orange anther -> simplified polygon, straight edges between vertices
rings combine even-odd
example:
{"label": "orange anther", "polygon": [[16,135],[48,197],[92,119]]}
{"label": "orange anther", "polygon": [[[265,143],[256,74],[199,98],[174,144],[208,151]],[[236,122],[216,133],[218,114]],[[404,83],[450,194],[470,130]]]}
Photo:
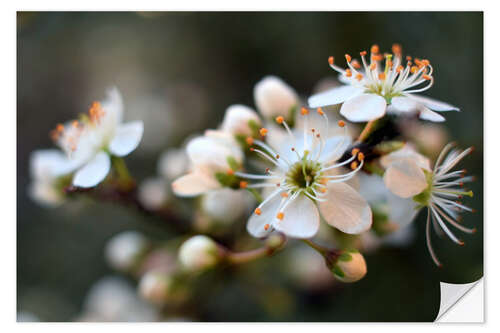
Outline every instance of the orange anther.
{"label": "orange anther", "polygon": [[350,63],[352,59],[350,55],[349,54],[345,54],[346,61],[349,63],[349,61]]}
{"label": "orange anther", "polygon": [[322,193],[326,193],[327,191],[327,189],[325,188],[321,188],[318,190]]}
{"label": "orange anther", "polygon": [[283,192],[279,195],[282,195],[280,196],[284,198],[288,197],[288,193],[287,192]]}
{"label": "orange anther", "polygon": [[392,53],[394,53],[396,55],[401,55],[402,52],[402,48],[400,44],[395,43],[395,44],[392,45]]}
{"label": "orange anther", "polygon": [[363,75],[361,73],[357,73],[359,74],[355,74],[357,75],[355,76],[358,81],[361,81],[363,79]]}
{"label": "orange anther", "polygon": [[358,159],[360,162],[364,160],[365,157],[363,153],[361,151],[358,155]]}
{"label": "orange anther", "polygon": [[260,135],[262,136],[266,136],[267,132],[268,134],[268,129],[264,128],[261,128],[259,131]]}
{"label": "orange anther", "polygon": [[352,59],[351,66],[354,67],[356,69],[362,68],[361,67],[361,66],[359,62],[355,59],[353,61]]}
{"label": "orange anther", "polygon": [[264,227],[265,230],[267,231],[270,227],[270,225],[269,224],[265,224]]}
{"label": "orange anther", "polygon": [[64,125],[62,124],[57,124],[56,127],[56,131],[59,132],[63,132],[64,130]]}
{"label": "orange anther", "polygon": [[352,73],[350,69],[346,69],[345,74],[347,77],[351,77],[352,75]]}
{"label": "orange anther", "polygon": [[254,211],[255,214],[257,215],[261,215],[261,213],[262,213],[260,208],[256,208]]}
{"label": "orange anther", "polygon": [[338,126],[340,127],[344,127],[345,126],[345,122],[341,120],[338,121]]}
{"label": "orange anther", "polygon": [[386,76],[386,74],[382,72],[383,73],[379,73],[378,76],[378,78],[381,80],[385,80]]}
{"label": "orange anther", "polygon": [[412,66],[410,72],[413,74],[417,72],[418,68],[416,66]]}
{"label": "orange anther", "polygon": [[252,137],[248,136],[248,138],[247,136],[245,140],[247,144],[247,145],[251,146],[252,144],[253,146],[254,140]]}
{"label": "orange anther", "polygon": [[372,63],[370,66],[370,70],[375,70],[377,65],[375,64],[377,63]]}
{"label": "orange anther", "polygon": [[246,181],[240,181],[239,185],[241,189],[243,189],[247,188],[248,184],[248,182]]}
{"label": "orange anther", "polygon": [[234,171],[231,169],[230,168],[227,172],[227,175],[231,175],[229,176],[234,175]]}
{"label": "orange anther", "polygon": [[371,48],[371,53],[377,54],[378,52],[379,54],[379,46],[376,44],[374,44]]}
{"label": "orange anther", "polygon": [[351,153],[353,156],[357,154],[359,153],[357,152],[361,151],[357,148],[353,148],[355,149],[352,149]]}
{"label": "orange anther", "polygon": [[410,56],[406,56],[406,60],[409,61],[413,60],[412,59],[412,57]]}
{"label": "orange anther", "polygon": [[253,147],[250,147],[249,149],[252,153],[255,149]]}
{"label": "orange anther", "polygon": [[280,157],[280,155],[278,153],[275,157],[277,158],[275,159],[279,159]]}
{"label": "orange anther", "polygon": [[302,115],[306,115],[310,112],[304,107],[302,107],[301,109],[301,113]]}
{"label": "orange anther", "polygon": [[283,116],[279,116],[275,118],[276,122],[280,124],[282,124],[284,120],[284,117]]}
{"label": "orange anther", "polygon": [[328,61],[329,65],[333,65],[334,63],[334,57],[332,56],[331,55],[328,59]]}
{"label": "orange anther", "polygon": [[318,107],[317,109],[317,113],[321,115],[324,115],[324,113],[321,107]]}
{"label": "orange anther", "polygon": [[366,56],[367,52],[365,51],[361,51],[360,54],[362,56]]}
{"label": "orange anther", "polygon": [[358,166],[358,165],[357,161],[353,161],[350,165],[351,169],[353,170],[357,168]]}
{"label": "orange anther", "polygon": [[405,68],[401,65],[399,65],[396,70],[397,73],[399,73]]}
{"label": "orange anther", "polygon": [[422,78],[426,80],[431,80],[431,76],[430,76],[426,74],[422,75]]}
{"label": "orange anther", "polygon": [[79,124],[80,123],[76,120],[75,119],[72,123],[72,127],[77,128],[78,128]]}
{"label": "orange anther", "polygon": [[278,218],[276,219],[283,220],[284,216],[284,213],[283,212],[279,212],[276,217]]}

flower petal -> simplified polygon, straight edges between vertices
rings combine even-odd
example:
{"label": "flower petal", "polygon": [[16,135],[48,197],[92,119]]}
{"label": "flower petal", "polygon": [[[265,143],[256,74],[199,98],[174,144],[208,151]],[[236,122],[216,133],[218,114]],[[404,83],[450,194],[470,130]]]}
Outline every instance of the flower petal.
{"label": "flower petal", "polygon": [[175,194],[179,196],[188,197],[196,196],[211,190],[219,188],[220,184],[215,179],[203,174],[199,172],[195,172],[193,173],[187,174],[179,178],[172,183],[172,189]]}
{"label": "flower petal", "polygon": [[111,153],[117,156],[124,156],[135,150],[141,141],[144,129],[143,121],[136,121],[120,125],[116,131],[115,136],[112,140],[109,145],[109,149]]}
{"label": "flower petal", "polygon": [[110,169],[110,159],[108,154],[102,151],[101,151],[92,159],[87,163],[83,167],[77,171],[73,179],[73,185],[79,187],[88,188],[96,186],[99,183],[106,177]]}
{"label": "flower petal", "polygon": [[284,216],[282,220],[276,220],[274,224],[276,230],[280,231],[293,238],[300,238],[300,239],[313,237],[318,231],[320,222],[319,213],[317,208],[313,201],[304,195],[300,195],[284,209]]}
{"label": "flower petal", "polygon": [[[319,162],[324,163],[330,161],[335,161],[339,159],[343,154],[347,148],[351,145],[352,141],[351,137],[347,136],[336,136],[330,138],[325,141],[320,158],[318,160]],[[319,148],[319,147],[314,151],[313,156]]]}
{"label": "flower petal", "polygon": [[410,159],[401,159],[391,164],[386,170],[384,176],[384,183],[393,193],[403,198],[408,198],[418,194],[427,188],[428,184],[427,185],[425,174],[415,161]]}
{"label": "flower petal", "polygon": [[342,103],[349,99],[362,94],[362,89],[356,87],[350,86],[342,86],[327,91],[316,94],[312,96],[308,99],[308,103],[311,108],[320,107]]}
{"label": "flower petal", "polygon": [[380,162],[383,167],[387,168],[393,163],[400,160],[405,159],[412,160],[421,168],[426,169],[430,171],[430,163],[429,159],[416,151],[410,144],[406,144],[404,147],[381,157]]}
{"label": "flower petal", "polygon": [[408,112],[417,111],[419,107],[419,103],[416,101],[410,98],[402,96],[400,96],[392,98],[391,102],[392,108],[395,111],[404,112]]}
{"label": "flower petal", "polygon": [[460,111],[460,109],[459,108],[454,106],[447,103],[442,102],[425,96],[412,94],[408,94],[407,96],[412,99],[413,99],[431,109],[435,111]]}
{"label": "flower petal", "polygon": [[265,236],[272,231],[272,228],[265,228],[266,224],[270,225],[276,217],[279,207],[281,199],[281,196],[276,196],[267,203],[262,207],[260,215],[253,213],[249,219],[247,225],[247,230],[252,236],[260,238]]}
{"label": "flower petal", "polygon": [[117,87],[112,87],[107,90],[106,94],[106,98],[101,102],[101,106],[104,111],[104,114],[100,121],[100,127],[105,128],[109,130],[113,129],[121,123],[123,116],[123,100],[120,92]]}
{"label": "flower petal", "polygon": [[340,113],[350,121],[355,122],[364,122],[373,120],[381,117],[385,114],[387,105],[386,101],[383,97],[373,94],[362,94],[344,102],[341,108]]}
{"label": "flower petal", "polygon": [[372,213],[370,207],[364,198],[356,191],[348,185],[344,183],[334,183],[328,184],[327,201],[320,203],[319,208],[322,215],[328,224],[348,234],[359,234],[369,229],[372,223]]}
{"label": "flower petal", "polygon": [[425,107],[422,107],[419,116],[420,119],[427,120],[435,122],[441,122],[445,121],[445,118],[437,113]]}

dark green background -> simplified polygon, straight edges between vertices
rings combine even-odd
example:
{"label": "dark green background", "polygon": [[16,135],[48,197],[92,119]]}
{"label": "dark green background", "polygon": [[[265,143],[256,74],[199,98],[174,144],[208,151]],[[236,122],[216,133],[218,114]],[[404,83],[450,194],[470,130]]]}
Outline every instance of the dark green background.
{"label": "dark green background", "polygon": [[[191,133],[218,125],[227,106],[234,103],[253,104],[252,86],[265,75],[274,74],[280,76],[304,96],[308,96],[317,80],[334,75],[327,65],[328,56],[333,55],[340,59],[345,53],[356,54],[376,42],[387,51],[393,42],[402,43],[404,53],[430,59],[435,69],[435,85],[427,94],[459,106],[463,112],[445,114],[452,139],[464,147],[473,145],[478,149],[463,165],[479,178],[473,186],[475,197],[467,202],[479,212],[465,215],[464,224],[478,227],[477,235],[463,237],[467,246],[458,247],[446,239],[433,242],[445,266],[441,271],[434,267],[425,247],[423,213],[416,222],[419,233],[415,243],[406,250],[385,249],[367,257],[369,273],[361,282],[314,294],[295,291],[275,269],[281,254],[263,264],[270,271],[262,275],[270,287],[282,288],[297,300],[293,309],[285,314],[269,314],[252,296],[260,290],[252,283],[235,277],[233,270],[214,282],[205,301],[196,309],[197,319],[212,321],[264,320],[295,321],[433,321],[439,307],[439,279],[457,284],[476,280],[483,275],[483,13],[452,12],[374,13],[323,12],[319,13],[170,13],[147,15],[132,13],[18,13],[17,79],[17,203],[17,309],[35,312],[42,320],[66,321],[74,318],[90,285],[103,275],[111,273],[102,256],[105,241],[120,230],[138,228],[157,240],[168,239],[172,235],[167,228],[147,223],[146,218],[112,205],[96,204],[52,210],[41,208],[27,197],[26,188],[29,182],[28,157],[32,150],[52,146],[47,132],[56,124],[85,111],[92,100],[102,97],[105,87],[115,83],[123,92],[126,108],[135,100],[152,93],[175,100],[174,116],[179,117],[179,124],[164,123],[171,131],[155,138],[162,148],[177,145]],[[151,149],[134,152],[127,160],[133,173],[140,179],[154,172],[158,151]],[[194,103],[191,97],[194,90],[202,103]]]}

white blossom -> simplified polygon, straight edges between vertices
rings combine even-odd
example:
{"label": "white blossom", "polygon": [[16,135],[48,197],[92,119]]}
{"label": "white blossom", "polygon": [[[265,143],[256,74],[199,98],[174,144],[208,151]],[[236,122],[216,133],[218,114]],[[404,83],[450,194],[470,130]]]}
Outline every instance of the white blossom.
{"label": "white blossom", "polygon": [[298,107],[300,102],[297,93],[287,84],[281,79],[275,76],[266,76],[254,86],[254,98],[257,108],[264,117],[272,119],[277,116],[282,116],[286,119],[290,119],[291,113],[293,109]]}
{"label": "white blossom", "polygon": [[172,180],[180,176],[188,171],[189,165],[189,159],[187,155],[186,150],[183,148],[178,149],[174,148],[170,148],[161,154],[159,159],[157,168],[159,175],[168,180]]}
{"label": "white blossom", "polygon": [[117,88],[112,88],[107,93],[107,98],[101,103],[95,101],[89,111],[89,116],[85,115],[80,121],[75,120],[64,125],[60,123],[52,133],[53,138],[58,145],[78,167],[73,179],[73,185],[86,188],[95,186],[107,176],[111,166],[110,155],[121,157],[129,154],[138,146],[143,134],[143,121],[135,121],[122,124],[123,110],[123,104],[121,95]]}
{"label": "white blossom", "polygon": [[186,240],[181,246],[179,250],[179,260],[185,269],[189,271],[201,271],[213,267],[217,262],[219,257],[217,245],[211,238],[201,235],[197,235]]}
{"label": "white blossom", "polygon": [[147,249],[149,243],[146,237],[135,231],[125,231],[127,232],[122,232],[112,237],[108,242],[105,249],[105,254],[106,258],[112,267],[116,269],[125,271],[131,269],[138,259],[141,254]]}
{"label": "white blossom", "polygon": [[165,204],[169,197],[168,189],[166,181],[163,178],[157,177],[146,178],[139,186],[138,191],[138,198],[142,205],[147,208],[153,210],[159,209]]}
{"label": "white blossom", "polygon": [[232,105],[228,107],[225,113],[223,121],[221,126],[221,130],[230,133],[234,135],[253,136],[254,130],[255,128],[259,129],[261,125],[261,121],[257,113],[252,109],[244,105],[236,104],[238,105]]}
{"label": "white blossom", "polygon": [[[353,177],[364,164],[364,155],[353,149],[351,157],[342,162],[337,162],[350,143],[351,138],[345,135],[329,137],[329,128],[328,117],[320,108],[316,111],[325,119],[319,128],[311,128],[308,124],[309,110],[302,108],[301,113],[305,118],[303,130],[292,132],[282,116],[277,117],[276,121],[287,129],[287,138],[280,146],[274,147],[259,140],[254,140],[251,150],[271,163],[274,169],[267,168],[265,174],[250,174],[242,172],[235,173],[239,178],[261,182],[253,184],[244,184],[247,189],[270,188],[274,189],[258,206],[248,221],[247,229],[254,237],[263,237],[273,230],[278,230],[293,238],[309,238],[314,236],[319,229],[320,212],[327,223],[346,233],[357,234],[370,228],[372,221],[372,213],[367,203],[356,191],[344,182]],[[352,171],[342,174],[332,174],[331,171],[344,166],[350,167]],[[269,131],[265,128],[261,128],[261,135],[267,135]]]}
{"label": "white blossom", "polygon": [[[445,118],[433,111],[460,111],[457,107],[416,94],[429,89],[434,84],[433,68],[428,60],[407,57],[405,67],[400,45],[393,45],[392,54],[383,55],[379,53],[379,47],[375,45],[371,47],[370,61],[365,60],[366,51],[361,52],[361,63],[352,59],[350,55],[346,54],[348,68],[344,69],[335,65],[333,56],[329,58],[330,67],[339,73],[339,78],[345,85],[341,87],[317,94],[310,97],[308,102],[310,107],[320,107],[343,103],[339,112],[351,122],[364,122],[374,120],[383,116],[387,113],[403,114],[418,113],[421,119],[437,122],[445,121]],[[382,65],[385,56],[385,66]]]}

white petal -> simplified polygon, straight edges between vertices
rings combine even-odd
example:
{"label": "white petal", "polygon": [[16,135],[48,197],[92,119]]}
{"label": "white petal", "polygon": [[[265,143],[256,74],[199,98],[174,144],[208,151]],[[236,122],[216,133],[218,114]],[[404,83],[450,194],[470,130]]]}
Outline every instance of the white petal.
{"label": "white petal", "polygon": [[260,118],[256,112],[248,106],[238,104],[229,106],[226,110],[221,128],[223,131],[228,132],[232,134],[238,134],[248,136],[252,136],[252,130],[249,125],[249,122],[252,121],[259,125],[261,124]]}
{"label": "white petal", "polygon": [[134,122],[130,122],[119,126],[116,131],[115,136],[112,140],[109,145],[109,149],[111,153],[117,156],[124,156],[135,150],[141,141],[144,129],[143,121],[136,121]]}
{"label": "white petal", "polygon": [[313,201],[304,195],[300,195],[285,208],[283,220],[277,220],[274,225],[276,230],[280,231],[293,238],[309,238],[314,236],[318,232],[320,220],[318,209]]}
{"label": "white petal", "polygon": [[407,96],[421,103],[427,107],[433,110],[438,111],[460,111],[460,109],[452,105],[427,97],[421,95],[409,94]]}
{"label": "white petal", "polygon": [[259,215],[252,213],[252,215],[249,219],[247,225],[247,230],[252,236],[260,238],[266,236],[273,229],[269,227],[266,231],[265,225],[267,224],[271,225],[274,219],[276,218],[281,200],[281,197],[277,195],[276,197],[272,199],[261,208],[261,214]]}
{"label": "white petal", "polygon": [[278,77],[274,76],[266,76],[254,86],[254,98],[257,108],[261,114],[268,118],[273,118],[277,116],[281,116],[288,118],[290,114],[290,110],[298,105],[300,101],[295,90]]}
{"label": "white petal", "polygon": [[420,116],[419,114],[420,119],[427,120],[435,122],[441,122],[445,121],[445,118],[437,113],[425,107],[424,106],[420,112]]}
{"label": "white petal", "polygon": [[87,163],[80,169],[76,173],[73,179],[73,185],[76,186],[85,188],[94,187],[104,179],[108,173],[110,169],[110,159],[108,154],[101,151],[91,160]]}
{"label": "white petal", "polygon": [[400,96],[392,98],[391,102],[391,106],[396,110],[394,111],[404,112],[408,112],[417,111],[419,107],[419,103],[416,101],[410,98],[402,96]]}
{"label": "white petal", "polygon": [[215,170],[225,170],[230,169],[226,159],[231,156],[241,163],[243,158],[243,154],[234,139],[226,137],[225,135],[219,133],[219,131],[211,131],[204,136],[198,137],[191,140],[188,144],[186,150],[191,162],[197,167],[202,167]]}
{"label": "white petal", "polygon": [[45,180],[49,181],[62,175],[70,173],[78,166],[66,157],[68,156],[58,149],[44,149],[33,151],[30,155],[30,172],[32,177],[38,180]]}
{"label": "white petal", "polygon": [[172,183],[172,189],[175,194],[179,196],[189,197],[196,196],[211,190],[219,188],[220,186],[216,179],[210,177],[199,172],[195,172],[183,176],[179,178]]}
{"label": "white petal", "polygon": [[389,168],[386,169],[384,176],[384,182],[389,189],[395,194],[403,198],[408,198],[418,194],[427,188],[427,184],[425,175],[421,168],[413,160],[407,159],[401,159],[391,164]]}
{"label": "white petal", "polygon": [[320,107],[342,103],[349,99],[350,99],[361,94],[363,90],[359,88],[351,86],[343,86],[320,93],[316,94],[312,96],[308,99],[308,103],[311,108]]}
{"label": "white petal", "polygon": [[[347,136],[336,136],[330,138],[326,140],[320,157],[318,161],[323,163],[330,161],[335,161],[339,159],[350,145],[352,141],[351,137]],[[319,149],[318,147],[315,151]]]}
{"label": "white petal", "polygon": [[348,185],[344,183],[328,184],[327,201],[320,203],[319,208],[322,215],[326,222],[345,233],[354,234],[358,234],[370,229],[372,222],[372,212],[367,202],[361,195]]}
{"label": "white petal", "polygon": [[378,95],[372,94],[362,94],[346,101],[341,108],[340,113],[350,121],[355,122],[364,122],[373,120],[381,117],[385,114],[387,105],[386,104],[386,100],[382,97]]}
{"label": "white petal", "polygon": [[391,222],[398,223],[401,228],[405,227],[413,221],[416,216],[418,212],[417,208],[417,203],[411,199],[405,199],[391,193],[387,194],[387,202],[389,206],[389,219]]}
{"label": "white petal", "polygon": [[393,163],[397,161],[405,159],[412,160],[421,168],[425,169],[430,170],[430,163],[429,159],[416,151],[410,144],[406,144],[404,147],[387,155],[384,155],[380,160],[381,165],[385,168],[387,168]]}
{"label": "white petal", "polygon": [[115,87],[111,87],[113,88],[108,89],[105,100],[101,102],[101,106],[104,113],[102,117],[99,121],[98,132],[107,133],[112,133],[116,128],[122,121],[123,115],[123,100],[120,91]]}

